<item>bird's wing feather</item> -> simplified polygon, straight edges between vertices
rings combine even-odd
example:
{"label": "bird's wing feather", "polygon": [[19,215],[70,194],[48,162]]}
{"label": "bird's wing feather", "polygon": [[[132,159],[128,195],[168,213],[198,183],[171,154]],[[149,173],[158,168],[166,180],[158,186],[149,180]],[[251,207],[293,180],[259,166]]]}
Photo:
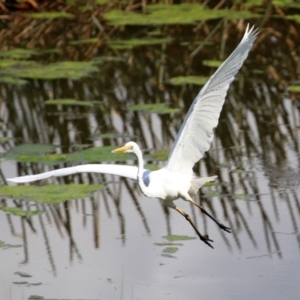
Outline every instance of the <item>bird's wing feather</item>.
{"label": "bird's wing feather", "polygon": [[240,43],[234,51],[211,77],[199,93],[193,102],[188,112],[176,138],[171,152],[168,159],[166,167],[169,171],[190,174],[195,163],[199,161],[210,147],[214,134],[213,130],[217,125],[221,110],[230,84],[233,80],[236,74],[241,67],[250,50],[258,32],[253,26],[250,30],[247,25],[246,31]]}
{"label": "bird's wing feather", "polygon": [[[138,168],[135,166],[118,165],[110,164],[89,164],[85,165],[82,165],[71,167],[54,170],[34,175],[29,175],[23,176],[7,179],[9,181],[17,183],[25,183],[48,178],[53,177],[58,177],[80,173],[84,173],[88,172],[97,173],[116,175],[133,179],[137,180],[137,176]],[[149,170],[144,169],[144,181],[148,181]]]}

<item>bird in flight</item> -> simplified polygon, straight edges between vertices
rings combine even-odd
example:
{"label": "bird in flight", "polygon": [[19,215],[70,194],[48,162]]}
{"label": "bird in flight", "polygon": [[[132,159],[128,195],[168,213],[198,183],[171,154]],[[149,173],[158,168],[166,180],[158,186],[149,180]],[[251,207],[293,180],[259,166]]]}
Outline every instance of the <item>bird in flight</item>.
{"label": "bird in flight", "polygon": [[210,78],[201,90],[192,103],[176,138],[165,166],[157,171],[151,171],[144,168],[143,156],[139,147],[135,142],[131,141],[127,143],[122,147],[114,150],[113,153],[132,153],[137,156],[138,166],[119,165],[111,164],[90,164],[64,168],[38,174],[18,177],[7,179],[9,181],[19,183],[31,182],[51,177],[57,177],[86,172],[103,173],[122,176],[136,180],[143,195],[147,197],[161,199],[166,206],[174,209],[187,219],[202,241],[212,248],[212,240],[206,235],[201,234],[188,214],[174,204],[174,200],[180,198],[191,203],[196,206],[206,215],[210,218],[223,230],[230,233],[230,229],[222,224],[197,203],[192,198],[206,182],[214,181],[218,176],[214,176],[201,178],[196,176],[193,172],[193,165],[202,158],[205,152],[209,150],[214,136],[214,128],[217,126],[221,110],[230,84],[246,59],[259,31],[253,27],[250,30],[248,25],[241,41],[233,52],[222,64]]}

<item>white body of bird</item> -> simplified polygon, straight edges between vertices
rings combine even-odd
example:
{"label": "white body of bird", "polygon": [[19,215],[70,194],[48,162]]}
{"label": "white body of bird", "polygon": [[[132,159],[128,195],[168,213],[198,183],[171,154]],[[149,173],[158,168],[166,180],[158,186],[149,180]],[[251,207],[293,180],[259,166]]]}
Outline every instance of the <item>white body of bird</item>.
{"label": "white body of bird", "polygon": [[179,173],[171,173],[167,168],[162,168],[162,169],[149,173],[149,185],[145,187],[147,191],[141,189],[141,191],[145,196],[150,197],[157,198],[168,201],[172,201],[181,198],[186,199],[195,195],[201,186],[207,182],[216,180],[217,176],[206,177],[202,178],[194,178],[191,176]]}
{"label": "white body of bird", "polygon": [[215,180],[216,176],[201,178],[195,177],[193,173],[193,167],[195,163],[199,161],[210,147],[214,136],[214,129],[218,123],[221,110],[230,84],[246,58],[257,35],[257,30],[251,29],[247,26],[246,32],[238,46],[211,77],[196,97],[191,106],[176,138],[165,167],[157,171],[152,171],[144,169],[143,157],[139,146],[134,142],[128,142],[124,146],[113,151],[115,153],[132,153],[136,155],[138,160],[138,167],[108,164],[92,165],[83,165],[55,170],[35,175],[29,175],[8,179],[8,181],[19,183],[29,182],[47,178],[54,176],[63,176],[77,173],[90,172],[103,173],[122,176],[137,180],[141,191],[146,197],[150,197],[162,199],[167,206],[176,210],[188,220],[202,241],[213,248],[211,244],[212,240],[200,233],[191,219],[187,214],[174,204],[173,201],[180,198],[190,202],[200,208],[202,212],[208,216],[223,230],[230,232],[230,229],[219,222],[201,206],[195,202],[192,198],[204,183]]}

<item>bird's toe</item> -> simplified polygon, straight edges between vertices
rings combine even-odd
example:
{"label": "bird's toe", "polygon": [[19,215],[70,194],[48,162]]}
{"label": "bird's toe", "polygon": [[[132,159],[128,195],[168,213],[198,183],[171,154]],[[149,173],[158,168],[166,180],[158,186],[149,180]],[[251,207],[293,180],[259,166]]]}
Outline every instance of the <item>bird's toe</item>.
{"label": "bird's toe", "polygon": [[202,236],[201,240],[206,244],[213,249],[215,248],[209,243],[211,242],[215,242],[213,240],[209,239],[209,236],[207,235],[203,235],[205,236]]}
{"label": "bird's toe", "polygon": [[229,233],[231,233],[231,229],[230,228],[225,226],[222,224],[221,223],[219,227],[223,230]]}

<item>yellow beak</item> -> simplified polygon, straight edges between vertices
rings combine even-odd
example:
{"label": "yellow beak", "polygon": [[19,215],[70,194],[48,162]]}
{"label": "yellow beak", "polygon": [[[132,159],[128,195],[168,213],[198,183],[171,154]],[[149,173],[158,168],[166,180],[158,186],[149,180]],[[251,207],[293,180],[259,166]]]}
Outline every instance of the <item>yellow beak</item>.
{"label": "yellow beak", "polygon": [[126,146],[124,146],[119,148],[118,148],[112,151],[112,153],[123,153],[130,148]]}

